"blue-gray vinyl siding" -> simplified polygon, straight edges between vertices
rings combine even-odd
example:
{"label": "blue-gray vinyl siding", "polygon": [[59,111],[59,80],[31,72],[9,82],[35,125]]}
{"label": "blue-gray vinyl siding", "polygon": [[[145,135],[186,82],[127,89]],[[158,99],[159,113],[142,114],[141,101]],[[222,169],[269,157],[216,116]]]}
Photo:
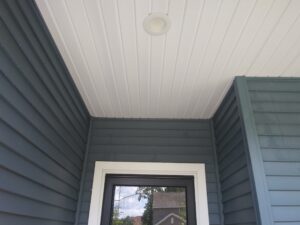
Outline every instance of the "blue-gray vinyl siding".
{"label": "blue-gray vinyl siding", "polygon": [[98,119],[93,119],[91,123],[91,132],[90,143],[88,151],[86,170],[84,178],[84,183],[82,200],[79,215],[79,224],[86,225],[88,220],[89,207],[91,198],[91,192],[95,161],[131,161],[154,162],[202,163],[205,163],[206,169],[210,225],[216,225],[221,224],[220,205],[220,198],[217,180],[216,160],[215,160],[210,121],[206,120],[146,120]]}
{"label": "blue-gray vinyl siding", "polygon": [[276,78],[247,78],[247,82],[259,143],[264,167],[264,171],[260,171],[265,175],[270,202],[274,225],[300,225],[300,79]]}
{"label": "blue-gray vinyl siding", "polygon": [[228,92],[213,118],[214,128],[219,174],[222,197],[224,221],[224,225],[236,224],[243,225],[254,225],[258,224],[257,222],[255,206],[255,195],[252,183],[251,168],[248,158],[247,151],[248,151],[243,132],[243,127],[239,109],[238,101],[236,95],[233,85]]}
{"label": "blue-gray vinyl siding", "polygon": [[58,52],[45,26],[33,1],[1,0],[0,5],[0,153],[0,224],[7,225],[61,225],[74,224],[83,161],[90,118],[88,113]]}

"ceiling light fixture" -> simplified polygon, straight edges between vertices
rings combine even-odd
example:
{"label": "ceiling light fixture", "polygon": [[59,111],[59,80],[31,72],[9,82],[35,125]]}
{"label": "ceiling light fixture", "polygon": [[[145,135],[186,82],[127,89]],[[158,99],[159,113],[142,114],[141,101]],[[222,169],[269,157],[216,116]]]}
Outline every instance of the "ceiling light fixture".
{"label": "ceiling light fixture", "polygon": [[151,35],[160,35],[164,34],[170,29],[171,23],[170,19],[169,18],[166,14],[162,13],[152,13],[144,19],[143,25],[146,32]]}

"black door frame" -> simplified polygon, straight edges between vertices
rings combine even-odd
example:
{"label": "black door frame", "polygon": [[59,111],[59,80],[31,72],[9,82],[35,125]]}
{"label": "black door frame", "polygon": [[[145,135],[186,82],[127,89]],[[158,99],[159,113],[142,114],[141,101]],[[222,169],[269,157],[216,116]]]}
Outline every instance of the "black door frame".
{"label": "black door frame", "polygon": [[194,181],[194,177],[192,176],[154,175],[138,175],[110,174],[106,174],[105,181],[104,195],[103,199],[102,210],[101,225],[111,225],[112,214],[113,206],[114,190],[115,186],[151,186],[182,187],[186,189],[187,218],[187,225],[196,225],[196,217],[195,196]]}

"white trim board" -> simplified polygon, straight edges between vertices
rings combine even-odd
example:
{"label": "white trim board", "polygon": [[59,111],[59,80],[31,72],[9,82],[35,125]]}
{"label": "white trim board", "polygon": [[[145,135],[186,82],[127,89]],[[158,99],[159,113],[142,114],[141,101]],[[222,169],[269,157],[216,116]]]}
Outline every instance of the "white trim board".
{"label": "white trim board", "polygon": [[209,225],[208,205],[207,200],[207,193],[205,171],[205,165],[196,163],[161,163],[139,162],[117,162],[101,161],[97,161],[95,165],[91,200],[88,223],[88,225],[100,225],[102,209],[103,197],[104,193],[105,179],[106,174],[126,174],[149,175],[181,175],[192,176],[194,177],[195,197],[196,211],[196,215],[197,225]]}

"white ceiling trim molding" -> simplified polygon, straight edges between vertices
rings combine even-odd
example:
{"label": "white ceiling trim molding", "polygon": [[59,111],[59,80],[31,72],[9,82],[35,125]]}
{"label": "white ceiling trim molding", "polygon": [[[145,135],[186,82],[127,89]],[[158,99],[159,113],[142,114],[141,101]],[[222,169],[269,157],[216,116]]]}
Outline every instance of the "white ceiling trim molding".
{"label": "white ceiling trim molding", "polygon": [[167,175],[190,176],[194,177],[195,200],[196,210],[196,217],[197,225],[209,225],[208,203],[207,198],[206,178],[205,171],[205,165],[200,163],[172,163],[138,162],[118,162],[100,161],[96,161],[95,166],[93,182],[91,199],[89,215],[88,221],[88,225],[99,225],[101,221],[101,216],[106,174],[123,174],[146,175]]}
{"label": "white ceiling trim molding", "polygon": [[[300,77],[300,0],[153,0],[55,0],[51,1],[35,0],[71,74],[92,116],[101,117],[136,118],[161,118],[206,119],[212,116],[222,100],[235,75]],[[150,35],[144,30],[143,21],[152,13],[166,14],[171,24],[170,29],[164,34],[157,36]]]}

